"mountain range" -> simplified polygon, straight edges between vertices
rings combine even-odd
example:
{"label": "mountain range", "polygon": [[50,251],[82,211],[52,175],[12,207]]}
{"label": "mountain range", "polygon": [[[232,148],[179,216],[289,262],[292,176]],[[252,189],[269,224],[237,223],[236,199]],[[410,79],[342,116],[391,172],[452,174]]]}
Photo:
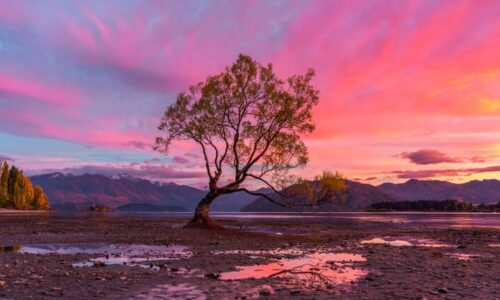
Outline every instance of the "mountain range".
{"label": "mountain range", "polygon": [[[88,208],[92,204],[104,205],[113,209],[128,211],[142,211],[154,209],[154,211],[177,211],[194,210],[198,202],[205,195],[206,191],[184,185],[180,185],[173,183],[166,183],[152,182],[145,179],[135,178],[128,175],[118,175],[110,177],[97,174],[76,175],[56,173],[31,176],[32,183],[44,187],[53,208],[67,210],[79,210]],[[257,197],[241,192],[221,196],[213,204],[211,208],[215,211],[238,211]],[[269,189],[260,189],[259,192],[268,193]]]}
{"label": "mountain range", "polygon": [[[292,208],[288,208],[276,205],[262,197],[255,200],[241,209],[246,212],[273,211],[343,211],[362,210],[367,208],[370,204],[380,202],[390,202],[397,201],[397,198],[392,197],[380,191],[374,186],[353,181],[347,180],[346,182],[347,188],[345,201],[339,202],[327,202],[320,205],[312,206],[304,206],[296,205]],[[306,197],[296,197],[290,200],[296,203],[308,204]],[[282,203],[287,203],[282,199],[273,195],[274,199]]]}
{"label": "mountain range", "polygon": [[[51,206],[57,209],[78,210],[87,208],[93,204],[104,205],[114,209],[126,211],[144,211],[153,209],[155,211],[173,211],[194,210],[198,201],[205,195],[206,191],[192,187],[171,183],[160,183],[124,175],[109,177],[97,174],[76,175],[57,173],[51,173],[31,177],[33,184],[42,186],[51,201]],[[387,183],[377,186],[347,180],[346,202],[332,204],[328,203],[317,207],[301,208],[302,211],[319,211],[362,210],[375,202],[390,202],[394,201],[431,199],[435,200],[456,199],[476,203],[491,203],[500,201],[500,180],[491,180],[473,181],[462,184],[456,184],[443,181],[411,180],[399,184]],[[219,197],[210,208],[214,211],[284,211],[281,207],[273,204],[264,199],[241,192]],[[267,194],[272,191],[269,189],[260,189],[259,192]]]}
{"label": "mountain range", "polygon": [[393,197],[403,200],[411,201],[420,200],[441,200],[452,199],[475,203],[476,204],[487,203],[491,203],[500,201],[500,181],[495,179],[483,180],[475,180],[461,184],[452,183],[444,181],[431,180],[427,181],[412,179],[400,184],[389,183],[385,183],[378,186],[379,190]]}

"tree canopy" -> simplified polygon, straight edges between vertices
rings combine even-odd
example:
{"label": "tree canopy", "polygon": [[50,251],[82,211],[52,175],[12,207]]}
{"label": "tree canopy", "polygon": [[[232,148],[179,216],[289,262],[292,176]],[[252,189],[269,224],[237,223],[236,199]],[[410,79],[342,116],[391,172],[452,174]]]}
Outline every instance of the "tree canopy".
{"label": "tree canopy", "polygon": [[24,176],[23,172],[14,166],[9,169],[8,163],[4,161],[1,165],[0,184],[0,208],[7,208],[25,210],[44,210],[49,208],[49,201],[47,197],[40,186],[33,187],[32,183],[28,177]]}
{"label": "tree canopy", "polygon": [[167,153],[173,141],[186,140],[196,143],[201,150],[208,179],[209,192],[197,208],[198,221],[205,222],[208,217],[208,206],[219,195],[241,191],[266,197],[266,195],[253,192],[242,186],[245,181],[253,180],[272,188],[276,191],[290,184],[289,170],[307,165],[308,159],[308,150],[300,136],[313,132],[314,128],[312,109],[319,101],[319,92],[311,83],[315,73],[312,69],[301,75],[293,75],[284,80],[278,78],[271,64],[263,65],[246,55],[240,55],[234,63],[219,74],[210,76],[204,81],[190,87],[188,91],[179,94],[175,103],[167,108],[158,127],[164,134],[156,138],[156,150]]}

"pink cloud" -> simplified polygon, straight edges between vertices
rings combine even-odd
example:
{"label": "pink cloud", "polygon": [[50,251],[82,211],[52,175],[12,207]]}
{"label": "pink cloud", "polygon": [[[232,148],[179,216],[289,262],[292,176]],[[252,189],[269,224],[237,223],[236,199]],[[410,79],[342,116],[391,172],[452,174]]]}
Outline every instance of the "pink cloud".
{"label": "pink cloud", "polygon": [[180,156],[175,156],[172,158],[172,162],[175,164],[186,164],[190,163],[190,160],[184,157]]}
{"label": "pink cloud", "polygon": [[4,93],[15,96],[28,97],[35,100],[47,102],[52,105],[71,105],[78,106],[84,102],[82,95],[74,90],[62,87],[55,87],[40,81],[36,81],[25,79],[17,78],[0,74],[0,93]]}
{"label": "pink cloud", "polygon": [[12,157],[0,154],[0,166],[1,164],[1,163],[5,161],[8,162],[12,162],[15,160]]}
{"label": "pink cloud", "polygon": [[90,174],[99,174],[107,176],[120,175],[129,175],[134,177],[152,179],[186,179],[201,178],[206,176],[205,172],[195,171],[188,171],[178,170],[170,167],[162,166],[154,166],[147,164],[135,166],[111,165],[87,165],[72,167],[68,167],[61,170],[43,170],[43,172],[62,171],[63,173],[67,173],[75,175]]}
{"label": "pink cloud", "polygon": [[19,7],[19,3],[14,2],[6,0],[2,0],[1,2],[0,0],[0,21],[4,20],[5,21],[10,23],[14,23],[16,24],[22,21],[23,16],[21,8]]}
{"label": "pink cloud", "polygon": [[391,174],[396,174],[398,178],[403,179],[416,179],[427,178],[442,177],[446,176],[450,177],[457,176],[469,176],[474,174],[483,173],[496,172],[500,172],[500,166],[490,166],[488,167],[475,168],[453,169],[437,169],[427,170],[405,171],[392,171]]}
{"label": "pink cloud", "polygon": [[404,152],[399,155],[401,157],[409,160],[413,163],[421,165],[433,164],[446,163],[459,163],[464,161],[459,158],[449,156],[448,154],[436,150],[428,149],[423,149],[413,152]]}
{"label": "pink cloud", "polygon": [[[408,163],[391,155],[412,149],[440,149],[441,153],[421,153],[416,162],[440,161],[457,164],[457,169],[497,165],[500,118],[500,64],[500,22],[498,18],[500,7],[495,1],[403,1],[326,1],[310,2],[290,1],[283,4],[271,2],[217,2],[198,7],[185,2],[149,2],[139,4],[127,1],[95,3],[84,1],[75,1],[63,6],[50,7],[32,2],[0,1],[0,21],[8,30],[0,42],[0,51],[5,60],[0,63],[0,96],[14,96],[15,101],[0,99],[0,131],[31,136],[40,136],[73,141],[95,147],[149,151],[156,133],[156,125],[163,111],[179,92],[230,64],[240,52],[249,53],[263,63],[272,62],[279,76],[305,72],[310,66],[318,71],[315,83],[321,92],[320,104],[314,112],[317,129],[313,135],[305,137],[311,152],[310,172],[325,168],[338,169],[357,178],[377,177],[380,181],[390,170],[404,170]],[[196,147],[179,142],[175,153],[196,153]]]}

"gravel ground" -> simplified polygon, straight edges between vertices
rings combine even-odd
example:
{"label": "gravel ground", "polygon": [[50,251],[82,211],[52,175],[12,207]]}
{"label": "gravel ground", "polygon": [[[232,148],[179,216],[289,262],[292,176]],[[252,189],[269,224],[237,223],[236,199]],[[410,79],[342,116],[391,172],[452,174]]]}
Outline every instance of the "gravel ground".
{"label": "gravel ground", "polygon": [[[47,298],[82,299],[96,298],[109,299],[187,299],[232,299],[259,298],[280,299],[293,297],[301,299],[500,299],[500,229],[450,229],[411,225],[343,220],[313,220],[299,221],[289,224],[290,220],[271,220],[219,221],[227,230],[183,229],[178,224],[187,221],[178,219],[129,217],[100,214],[85,214],[65,215],[35,214],[0,214],[0,245],[21,247],[0,247],[0,299],[43,299]],[[105,246],[110,244],[127,245],[135,244],[164,246],[181,245],[187,247],[189,254],[175,259],[153,258],[154,253],[144,253],[140,256],[146,261],[139,266],[101,264],[91,260],[106,254],[81,253],[77,254],[39,254],[23,253],[22,247],[37,245],[73,246]],[[220,274],[237,270],[237,266],[246,266],[298,259],[306,256],[314,257],[315,253],[348,253],[361,255],[366,261],[329,263],[317,272],[310,271],[306,280],[298,275],[280,277],[226,281],[219,278]],[[423,239],[445,245],[444,247],[418,246],[394,246],[382,244],[361,244],[360,242],[380,237],[389,241]],[[324,270],[328,267],[342,275],[356,269],[361,275],[354,279],[341,282],[317,280]],[[76,267],[72,264],[90,261],[91,267]]]}

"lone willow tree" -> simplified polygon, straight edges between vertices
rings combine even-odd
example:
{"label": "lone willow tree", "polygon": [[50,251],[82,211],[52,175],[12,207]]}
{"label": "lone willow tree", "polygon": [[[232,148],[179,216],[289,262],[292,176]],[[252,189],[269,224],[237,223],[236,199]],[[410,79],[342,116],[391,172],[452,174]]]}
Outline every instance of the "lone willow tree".
{"label": "lone willow tree", "polygon": [[[287,174],[292,169],[305,166],[308,161],[308,151],[300,136],[311,132],[315,129],[312,118],[312,109],[318,102],[319,91],[312,86],[311,81],[314,76],[314,70],[310,70],[303,75],[294,75],[285,80],[278,79],[271,64],[263,65],[246,55],[239,55],[238,59],[229,67],[219,74],[209,77],[204,81],[190,87],[188,91],[179,94],[175,103],[167,108],[158,127],[164,135],[156,138],[155,150],[166,153],[174,140],[187,140],[197,144],[203,154],[204,164],[208,178],[208,193],[198,204],[192,220],[189,225],[213,225],[209,215],[209,206],[219,195],[241,192],[263,197],[282,206],[275,197],[252,191],[243,186],[246,181],[256,181],[273,189],[274,193],[282,194],[278,189],[285,187],[291,177]],[[338,174],[325,172],[323,176],[334,179],[334,187],[339,187]],[[326,180],[318,177],[320,183]]]}

